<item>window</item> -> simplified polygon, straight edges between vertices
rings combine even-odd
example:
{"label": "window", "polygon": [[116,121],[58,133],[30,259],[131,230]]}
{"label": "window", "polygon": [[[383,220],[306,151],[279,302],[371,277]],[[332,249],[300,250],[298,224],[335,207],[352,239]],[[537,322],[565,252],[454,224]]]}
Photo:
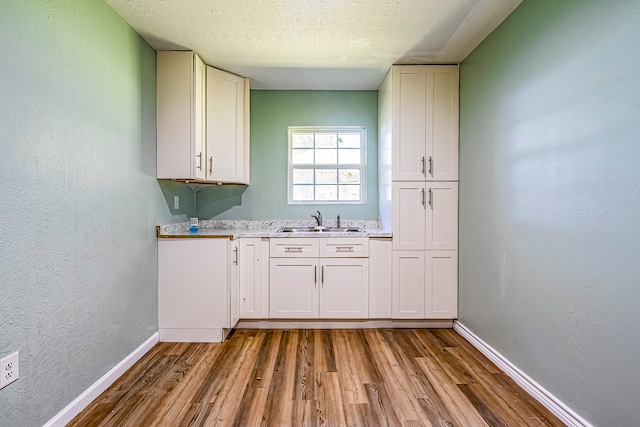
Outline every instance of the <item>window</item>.
{"label": "window", "polygon": [[289,168],[289,204],[308,203],[361,204],[365,202],[366,129],[362,127],[289,127]]}

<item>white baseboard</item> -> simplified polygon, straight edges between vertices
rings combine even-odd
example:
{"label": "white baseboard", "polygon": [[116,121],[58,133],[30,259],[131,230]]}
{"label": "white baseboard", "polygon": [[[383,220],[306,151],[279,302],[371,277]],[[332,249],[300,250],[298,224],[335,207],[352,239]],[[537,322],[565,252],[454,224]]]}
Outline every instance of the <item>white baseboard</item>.
{"label": "white baseboard", "polygon": [[528,393],[566,424],[571,427],[591,427],[593,426],[581,417],[556,397],[523,372],[496,350],[482,340],[457,320],[454,324],[454,330],[462,336],[494,363]]}
{"label": "white baseboard", "polygon": [[395,320],[388,319],[344,320],[293,319],[291,320],[281,319],[273,319],[251,320],[245,319],[238,322],[235,329],[361,329],[384,328],[450,328],[454,325],[452,320]]}
{"label": "white baseboard", "polygon": [[224,332],[223,328],[193,329],[173,329],[163,328],[159,330],[159,342],[196,342],[219,343],[223,342],[226,336]]}
{"label": "white baseboard", "polygon": [[147,353],[159,340],[159,334],[156,332],[142,344],[86,390],[43,426],[44,427],[63,427],[67,424],[119,378],[131,367]]}

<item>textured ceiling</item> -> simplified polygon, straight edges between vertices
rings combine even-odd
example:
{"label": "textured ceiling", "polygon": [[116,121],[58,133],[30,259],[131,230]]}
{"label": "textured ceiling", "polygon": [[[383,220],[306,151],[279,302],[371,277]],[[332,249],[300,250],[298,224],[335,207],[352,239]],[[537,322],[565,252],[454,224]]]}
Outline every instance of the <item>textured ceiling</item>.
{"label": "textured ceiling", "polygon": [[206,63],[252,79],[252,88],[273,89],[377,89],[391,64],[459,63],[520,4],[521,0],[104,0],[156,49],[187,49],[196,51]]}

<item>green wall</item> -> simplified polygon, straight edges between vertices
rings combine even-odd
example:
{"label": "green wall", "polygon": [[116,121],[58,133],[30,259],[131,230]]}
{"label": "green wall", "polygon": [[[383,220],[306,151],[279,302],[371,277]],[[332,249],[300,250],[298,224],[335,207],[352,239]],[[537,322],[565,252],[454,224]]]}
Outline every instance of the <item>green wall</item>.
{"label": "green wall", "polygon": [[640,373],[636,356],[640,353],[640,312],[637,307],[640,296],[640,79],[637,74],[640,67],[640,3],[636,0],[527,0],[461,64],[460,186],[460,321],[495,349],[592,424],[599,426],[636,426],[640,418]]}
{"label": "green wall", "polygon": [[155,225],[184,220],[184,216],[172,216],[155,176],[155,52],[103,0],[3,0],[0,4],[0,200],[0,357],[20,351],[20,379],[0,391],[0,426],[34,427],[43,425],[157,331],[157,244]]}
{"label": "green wall", "polygon": [[[310,215],[319,209],[327,219],[334,219],[338,213],[342,219],[377,219],[377,91],[267,91],[253,90],[251,96],[251,183],[242,196],[242,204],[231,208],[219,201],[207,201],[212,199],[198,196],[197,203],[198,212],[213,215],[219,214],[216,219],[311,219]],[[287,126],[323,126],[365,126],[367,130],[367,204],[353,205],[287,205]],[[222,209],[230,209],[223,213]]]}

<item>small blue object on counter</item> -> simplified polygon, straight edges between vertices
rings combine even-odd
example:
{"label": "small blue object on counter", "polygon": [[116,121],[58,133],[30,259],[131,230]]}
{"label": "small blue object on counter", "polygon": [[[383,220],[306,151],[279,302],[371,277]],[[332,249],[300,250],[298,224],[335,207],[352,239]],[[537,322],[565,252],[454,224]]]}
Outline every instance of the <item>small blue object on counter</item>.
{"label": "small blue object on counter", "polygon": [[189,230],[191,234],[199,232],[198,231],[198,218],[190,218],[190,226]]}

